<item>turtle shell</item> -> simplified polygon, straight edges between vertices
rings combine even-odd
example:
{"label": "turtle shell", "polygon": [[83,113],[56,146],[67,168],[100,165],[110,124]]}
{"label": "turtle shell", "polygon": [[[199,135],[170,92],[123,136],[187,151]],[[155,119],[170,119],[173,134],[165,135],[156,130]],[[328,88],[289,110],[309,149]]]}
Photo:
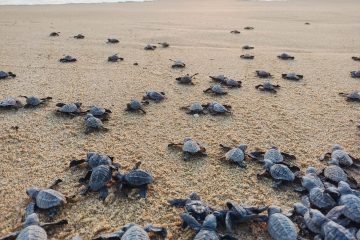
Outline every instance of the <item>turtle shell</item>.
{"label": "turtle shell", "polygon": [[312,204],[321,209],[328,209],[333,207],[336,206],[336,203],[334,199],[328,194],[323,191],[325,190],[316,187],[312,189],[311,189],[309,193],[309,199]]}
{"label": "turtle shell", "polygon": [[220,113],[222,113],[231,112],[221,104],[217,102],[214,102],[210,104],[209,107],[208,107],[211,112]]}
{"label": "turtle shell", "polygon": [[63,105],[65,106],[60,107],[58,111],[65,113],[74,113],[79,111],[79,110],[78,106],[74,103],[69,103],[67,104]]}
{"label": "turtle shell", "polygon": [[42,103],[42,102],[39,98],[34,96],[31,96],[26,98],[26,102],[27,104],[32,106],[36,106]]}
{"label": "turtle shell", "polygon": [[360,71],[352,71],[351,74],[352,77],[355,78],[360,78]]}
{"label": "turtle shell", "polygon": [[290,181],[294,181],[295,177],[294,173],[286,166],[281,164],[273,164],[275,165],[271,166],[270,171],[271,176],[275,179],[280,180]]}
{"label": "turtle shell", "polygon": [[351,166],[353,164],[353,160],[351,158],[344,150],[338,149],[339,150],[334,150],[331,154],[331,158],[338,161],[340,165],[345,166]]}
{"label": "turtle shell", "polygon": [[98,191],[102,188],[106,186],[107,183],[111,180],[112,176],[112,172],[109,166],[105,165],[100,165],[100,166],[93,168],[90,178],[89,182],[89,186],[92,191]]}
{"label": "turtle shell", "polygon": [[347,174],[344,172],[345,171],[338,166],[336,165],[330,165],[332,166],[327,166],[324,170],[324,176],[328,179],[332,181],[337,183],[341,181],[347,182]]}
{"label": "turtle shell", "polygon": [[89,113],[93,115],[94,116],[100,116],[106,113],[106,110],[103,108],[95,106],[93,106],[89,109]]}
{"label": "turtle shell", "polygon": [[42,190],[37,194],[36,199],[36,206],[41,209],[48,209],[54,207],[59,206],[66,203],[66,199],[64,195],[61,193],[55,190],[51,189],[44,189],[46,190]]}
{"label": "turtle shell", "polygon": [[343,214],[348,218],[355,222],[360,223],[360,198],[352,194],[347,194],[343,196],[341,196],[339,203],[340,205],[344,205],[345,207]]}
{"label": "turtle shell", "polygon": [[7,72],[1,71],[0,72],[0,79],[3,79],[8,77],[9,76]]}
{"label": "turtle shell", "polygon": [[224,92],[221,86],[217,84],[215,85],[211,88],[212,92],[217,93],[219,94],[224,93]]}
{"label": "turtle shell", "polygon": [[298,77],[296,73],[295,72],[291,72],[286,74],[286,78],[291,79],[298,79]]}
{"label": "turtle shell", "polygon": [[121,238],[121,240],[135,240],[133,239],[140,240],[150,240],[150,239],[146,231],[144,231],[141,227],[137,225],[133,225],[128,229],[126,231]]}
{"label": "turtle shell", "polygon": [[260,70],[256,71],[256,72],[259,77],[269,77],[271,74],[268,72],[264,70]]}
{"label": "turtle shell", "polygon": [[133,110],[137,110],[141,108],[141,103],[139,101],[135,100],[131,100],[129,104],[129,107]]}
{"label": "turtle shell", "polygon": [[276,148],[272,148],[267,151],[266,152],[264,155],[264,159],[268,159],[272,161],[274,163],[279,163],[283,162],[283,157],[280,151]]}
{"label": "turtle shell", "polygon": [[198,234],[194,237],[194,240],[218,240],[220,239],[218,235],[215,231],[205,229],[201,229],[203,230],[200,230]]}
{"label": "turtle shell", "polygon": [[359,100],[360,98],[360,93],[358,92],[354,92],[350,93],[347,97],[348,99],[355,100]]}
{"label": "turtle shell", "polygon": [[239,82],[233,79],[230,79],[226,80],[226,85],[232,87],[240,87],[241,86]]}
{"label": "turtle shell", "polygon": [[3,100],[0,102],[0,107],[6,107],[17,106],[18,104],[18,100],[17,102],[16,98],[10,96],[8,97],[7,97]]}
{"label": "turtle shell", "polygon": [[86,117],[85,120],[85,124],[87,127],[97,129],[103,127],[103,124],[101,120],[93,116],[89,116],[91,117]]}
{"label": "turtle shell", "polygon": [[322,228],[322,232],[324,236],[324,239],[331,240],[356,240],[355,236],[348,230],[344,227],[332,221],[328,221],[330,222],[325,223]]}
{"label": "turtle shell", "polygon": [[192,103],[189,108],[190,111],[195,112],[199,112],[203,111],[203,107],[202,107],[201,103],[197,102],[193,103]]}
{"label": "turtle shell", "polygon": [[297,238],[297,232],[294,224],[289,218],[284,215],[280,213],[275,213],[271,215],[270,216],[268,222],[268,231],[273,240],[280,240],[285,239],[284,237],[286,236],[286,240],[296,240]]}
{"label": "turtle shell", "polygon": [[148,98],[156,101],[159,101],[164,99],[164,97],[161,93],[154,91],[149,91],[151,92],[147,92],[147,94],[146,94]]}
{"label": "turtle shell", "polygon": [[47,234],[45,230],[39,226],[35,225],[31,225],[21,230],[21,231],[17,237],[16,240],[47,240]]}
{"label": "turtle shell", "polygon": [[210,76],[210,78],[216,81],[221,82],[225,82],[227,79],[228,78],[223,75],[219,75],[217,76]]}
{"label": "turtle shell", "polygon": [[124,178],[127,183],[128,184],[132,186],[140,186],[148,184],[151,184],[153,181],[153,177],[148,173],[142,170],[135,170],[131,171],[124,176]]}
{"label": "turtle shell", "polygon": [[180,77],[176,79],[181,83],[191,83],[192,81],[192,80],[191,76],[185,75],[187,76]]}
{"label": "turtle shell", "polygon": [[173,63],[172,68],[184,68],[185,67],[185,63],[179,60],[177,60]]}
{"label": "turtle shell", "polygon": [[324,185],[320,178],[315,174],[311,173],[309,173],[303,177],[301,182],[303,187],[307,189],[309,192],[312,188],[317,187],[323,189],[324,189]]}
{"label": "turtle shell", "polygon": [[94,153],[96,154],[92,154],[88,159],[87,157],[88,165],[92,168],[94,168],[101,165],[110,165],[112,164],[112,160],[107,155],[103,154],[102,154]]}
{"label": "turtle shell", "polygon": [[268,81],[267,81],[263,83],[263,89],[267,90],[271,90],[275,89],[273,84],[272,84]]}
{"label": "turtle shell", "polygon": [[201,149],[198,143],[195,141],[191,139],[186,141],[185,141],[182,148],[183,152],[192,153],[196,153],[200,152]]}
{"label": "turtle shell", "polygon": [[237,148],[234,148],[232,149],[225,154],[226,159],[233,162],[240,162],[244,161],[245,157],[245,155],[243,151],[241,149]]}
{"label": "turtle shell", "polygon": [[211,212],[210,208],[203,202],[200,200],[188,200],[186,203],[185,208],[186,212],[192,216],[198,221],[204,221],[204,220],[208,214],[209,215]]}

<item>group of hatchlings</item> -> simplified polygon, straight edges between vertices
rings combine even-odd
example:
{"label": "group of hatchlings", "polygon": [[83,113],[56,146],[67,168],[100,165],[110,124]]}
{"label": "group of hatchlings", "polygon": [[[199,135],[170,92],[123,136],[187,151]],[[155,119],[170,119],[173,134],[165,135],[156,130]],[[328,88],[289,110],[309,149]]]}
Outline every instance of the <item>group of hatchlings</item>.
{"label": "group of hatchlings", "polygon": [[[290,185],[303,197],[288,213],[284,213],[279,206],[249,206],[231,201],[225,202],[225,209],[216,209],[203,202],[197,193],[192,193],[188,198],[169,200],[170,206],[185,208],[181,218],[183,228],[189,227],[195,231],[195,240],[239,239],[234,236],[234,229],[236,224],[266,223],[269,235],[275,240],[317,239],[334,240],[360,240],[360,193],[358,184],[348,171],[357,171],[360,167],[360,160],[351,156],[339,145],[334,145],[331,152],[323,155],[320,160],[328,160],[328,165],[320,171],[313,167],[308,167],[305,173],[301,173],[300,168],[293,163],[295,156],[281,151],[275,146],[263,152],[258,150],[248,153],[246,143],[233,148],[220,143],[222,155],[219,159],[236,165],[243,169],[247,168],[247,162],[263,163],[264,172],[257,174],[258,179],[265,177],[275,180],[273,187],[277,189],[286,184]],[[140,161],[127,173],[120,173],[120,164],[114,163],[112,157],[101,153],[89,152],[85,159],[70,161],[70,168],[74,169],[79,165],[86,163],[89,170],[79,181],[85,188],[80,194],[84,195],[90,192],[98,192],[100,199],[104,201],[109,193],[108,188],[115,186],[117,194],[127,196],[132,189],[137,189],[140,197],[145,199],[149,185],[155,180],[150,173],[140,169]],[[34,239],[43,240],[47,239],[47,229],[69,223],[66,219],[47,223],[40,222],[36,211],[45,212],[50,219],[54,219],[59,210],[72,202],[72,197],[67,197],[54,188],[63,180],[57,179],[52,185],[44,189],[33,187],[26,191],[31,200],[25,210],[23,228],[5,236],[0,240],[11,239],[27,240]],[[80,102],[73,103],[57,103],[57,114],[73,117],[83,115],[86,128],[85,133],[89,133],[95,130],[108,130],[102,123],[110,118],[111,110],[93,105],[84,111]],[[93,238],[99,240],[111,239],[132,240],[167,239],[167,229],[150,225],[143,227],[130,222],[115,232],[98,235]],[[214,102],[204,104],[197,102],[180,108],[188,114],[196,115],[208,113],[214,115],[231,114],[231,106]],[[206,148],[188,136],[182,143],[169,143],[168,149],[180,149],[183,154],[183,159],[187,161],[194,157],[207,157]],[[40,98],[33,96],[20,96],[26,99],[25,105],[13,97],[8,97],[0,102],[0,109],[13,109],[38,107],[50,101],[51,97]],[[146,113],[144,106],[149,104],[149,101],[160,102],[165,99],[165,92],[148,91],[141,101],[133,99],[126,106],[125,111]],[[217,95],[225,95],[228,93],[221,87],[240,88],[243,82],[221,75],[209,77],[217,83],[202,92]],[[279,86],[266,81],[255,89],[276,93]],[[198,73],[175,78],[178,83],[194,85],[193,79]],[[293,72],[282,74],[283,79],[299,81],[304,77]],[[354,92],[349,94],[339,93],[349,101],[360,101],[360,93]],[[271,79],[272,75],[263,69],[255,72],[259,78]],[[15,73],[0,71],[0,79],[15,78]],[[185,68],[186,64],[179,60],[173,60],[172,68]],[[109,62],[123,61],[124,59],[116,54],[107,58]],[[283,53],[277,57],[284,60],[294,60],[293,56]],[[77,62],[76,58],[65,56],[59,62]],[[349,74],[354,78],[360,78],[360,71],[354,71]],[[251,54],[240,55],[242,59],[255,59]],[[146,45],[144,50],[156,50],[156,45]],[[164,49],[170,46],[167,42],[159,43]],[[119,43],[118,39],[108,39],[108,43]],[[79,34],[73,38],[84,39],[85,35]],[[52,32],[50,36],[59,36],[59,32]],[[74,236],[72,240],[80,240],[80,236]],[[249,46],[243,46],[245,50],[254,48]],[[360,61],[360,57],[352,57],[356,61]],[[230,33],[239,34],[239,31],[235,30]],[[220,234],[224,228],[226,234]],[[245,30],[253,30],[251,26]]]}

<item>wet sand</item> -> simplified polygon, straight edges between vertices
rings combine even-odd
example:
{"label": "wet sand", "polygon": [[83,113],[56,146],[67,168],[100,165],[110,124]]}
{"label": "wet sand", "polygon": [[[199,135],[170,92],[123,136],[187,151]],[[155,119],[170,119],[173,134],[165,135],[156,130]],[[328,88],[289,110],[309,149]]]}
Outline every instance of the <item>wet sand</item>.
{"label": "wet sand", "polygon": [[[360,2],[356,0],[338,1],[318,0],[314,1],[260,2],[225,0],[193,1],[160,0],[146,3],[67,5],[59,6],[2,6],[0,18],[0,70],[15,72],[18,76],[14,79],[0,80],[0,97],[24,95],[53,96],[53,101],[43,108],[0,112],[0,149],[2,156],[0,163],[0,236],[8,233],[21,224],[21,217],[29,200],[24,190],[29,186],[47,187],[57,176],[65,180],[57,189],[70,196],[81,191],[77,181],[86,171],[85,167],[72,171],[68,168],[69,160],[83,158],[89,150],[113,155],[124,171],[130,170],[137,161],[143,161],[141,168],[152,173],[156,180],[150,187],[147,199],[138,200],[135,194],[127,199],[115,197],[113,189],[104,204],[100,202],[96,193],[85,197],[76,196],[76,202],[65,205],[57,219],[66,218],[71,222],[65,227],[50,234],[50,239],[65,239],[78,233],[85,239],[90,239],[99,231],[114,231],[126,223],[133,222],[143,225],[150,223],[167,227],[172,239],[191,239],[193,232],[180,230],[180,214],[182,210],[168,206],[167,199],[187,197],[192,191],[198,192],[208,204],[220,208],[224,207],[226,199],[254,205],[278,204],[286,210],[300,198],[289,187],[279,192],[272,189],[270,180],[257,181],[256,174],[262,170],[260,165],[251,162],[245,171],[217,160],[222,153],[217,144],[222,143],[233,146],[245,142],[250,150],[277,145],[281,150],[297,155],[297,164],[303,169],[309,165],[324,166],[317,158],[334,143],[338,143],[355,156],[360,156],[359,138],[356,128],[360,121],[360,105],[346,102],[338,93],[359,90],[359,80],[350,78],[349,72],[360,68],[359,63],[351,60],[351,56],[360,54],[360,23],[358,17]],[[94,104],[112,109],[113,113],[107,126],[111,132],[85,135],[82,117],[70,119],[54,116],[56,102],[81,101],[85,108]],[[201,116],[197,119],[186,114],[178,108],[197,100],[204,103],[214,100],[232,105],[234,114],[230,117]],[[206,146],[209,157],[187,162],[183,161],[180,153],[167,150],[168,142],[180,142],[187,136],[191,136]],[[130,114],[123,111],[127,102],[133,98],[139,99],[150,89],[166,92],[167,99],[163,103],[146,106],[147,115]],[[221,74],[243,81],[243,88],[230,90],[226,97],[214,97],[201,92],[213,84],[207,76]],[[253,87],[263,82],[253,72],[258,69],[266,69],[274,75],[273,83],[282,85],[276,95],[259,92]],[[238,232],[240,239],[268,239],[264,225],[254,224],[251,228],[243,227]],[[198,73],[194,86],[183,86],[176,83],[175,78],[188,73]],[[305,76],[301,82],[281,80],[281,73],[294,71]],[[171,48],[143,51],[145,44],[166,41],[171,44]],[[183,70],[172,70],[169,58],[184,60],[188,66]],[[57,62],[64,54],[70,54],[79,60],[73,64],[61,64]],[[284,51],[297,57],[294,61],[281,61],[275,57]],[[110,64],[105,60],[116,52],[126,61]],[[256,55],[253,61],[242,60],[238,57],[247,52]],[[104,44],[108,37],[119,38],[120,43],[115,45]],[[245,44],[254,45],[255,50],[245,51],[240,48]],[[86,35],[85,40],[76,40],[71,37],[79,33]],[[51,31],[61,31],[60,37],[48,38]],[[234,36],[228,32],[236,28],[242,33]],[[246,26],[254,26],[256,30],[248,31],[242,29]],[[11,126],[19,126],[17,132]],[[41,221],[47,218],[41,214]]]}

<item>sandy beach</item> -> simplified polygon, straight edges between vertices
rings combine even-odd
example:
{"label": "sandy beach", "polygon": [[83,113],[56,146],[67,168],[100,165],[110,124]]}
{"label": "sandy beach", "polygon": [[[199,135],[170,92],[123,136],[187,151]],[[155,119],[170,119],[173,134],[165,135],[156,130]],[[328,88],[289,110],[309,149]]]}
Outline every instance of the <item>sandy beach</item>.
{"label": "sandy beach", "polygon": [[[360,23],[359,18],[360,0],[295,0],[284,2],[241,1],[233,0],[160,0],[155,2],[133,3],[49,5],[35,6],[0,6],[0,70],[14,72],[18,76],[13,79],[0,80],[0,98],[23,95],[53,98],[52,102],[42,108],[0,112],[0,150],[2,157],[0,164],[0,236],[11,232],[21,225],[24,209],[29,200],[25,191],[29,186],[46,187],[57,177],[64,180],[57,189],[68,196],[76,194],[75,201],[64,206],[56,219],[68,218],[68,225],[49,234],[50,239],[66,239],[78,234],[85,239],[91,239],[96,233],[111,232],[132,221],[143,226],[147,223],[167,227],[171,239],[192,239],[194,231],[180,229],[180,216],[183,210],[169,206],[167,200],[174,198],[185,198],[192,192],[198,192],[209,205],[223,209],[227,200],[253,205],[277,204],[287,211],[300,197],[289,186],[278,192],[272,188],[272,180],[257,180],[256,174],[262,171],[261,165],[249,162],[246,171],[218,160],[221,155],[220,143],[234,146],[245,142],[250,150],[257,148],[266,149],[273,145],[296,156],[296,162],[303,170],[311,165],[321,168],[324,164],[317,159],[334,144],[338,143],[355,156],[360,157],[360,147],[357,126],[360,122],[360,104],[346,102],[338,93],[360,90],[359,80],[350,78],[349,71],[360,70],[359,62],[352,61],[350,57],[360,55]],[[127,198],[117,198],[112,188],[106,202],[99,201],[97,192],[81,197],[78,179],[85,174],[87,168],[69,169],[69,160],[84,158],[89,150],[114,156],[114,161],[121,164],[121,171],[129,171],[137,161],[142,161],[141,169],[151,172],[155,179],[149,190],[147,198],[139,200],[135,193]],[[84,135],[83,117],[63,118],[55,115],[56,103],[80,101],[85,108],[94,104],[111,109],[113,113],[106,125],[110,132]],[[206,103],[214,100],[233,106],[233,116],[202,116],[196,118],[178,109],[195,101]],[[180,142],[187,136],[193,137],[206,147],[209,157],[184,162],[180,153],[166,149],[169,142]],[[165,91],[167,99],[159,104],[152,103],[146,107],[147,115],[127,113],[124,109],[131,98],[140,99],[149,90]],[[242,81],[243,88],[228,90],[229,94],[222,97],[207,95],[201,91],[214,84],[208,76],[222,74]],[[272,82],[281,86],[277,94],[259,92],[253,87],[264,82],[255,76],[255,70],[265,69],[275,76]],[[239,239],[270,239],[263,224],[253,224],[251,228],[245,227],[237,231]],[[183,86],[174,81],[177,76],[199,73],[194,80],[195,86]],[[297,82],[283,80],[280,75],[291,71],[303,74],[305,79]],[[155,44],[166,40],[172,46],[144,52],[144,46],[149,43]],[[183,60],[187,67],[182,70],[172,70],[169,58]],[[78,61],[72,64],[62,64],[58,61],[65,53],[76,57]],[[282,61],[275,57],[284,51],[296,57],[294,61]],[[115,53],[124,58],[124,62],[108,63],[107,57]],[[256,55],[253,61],[242,60],[239,56],[245,53]],[[119,38],[120,44],[105,44],[106,38]],[[49,32],[60,31],[60,37],[49,38]],[[254,50],[245,51],[240,48],[246,44],[254,46]],[[71,37],[79,33],[86,35],[82,41]],[[241,31],[239,35],[229,34],[235,28]],[[247,26],[254,26],[254,31],[242,30]],[[352,174],[360,181],[359,171]],[[20,127],[16,132],[12,126]]]}

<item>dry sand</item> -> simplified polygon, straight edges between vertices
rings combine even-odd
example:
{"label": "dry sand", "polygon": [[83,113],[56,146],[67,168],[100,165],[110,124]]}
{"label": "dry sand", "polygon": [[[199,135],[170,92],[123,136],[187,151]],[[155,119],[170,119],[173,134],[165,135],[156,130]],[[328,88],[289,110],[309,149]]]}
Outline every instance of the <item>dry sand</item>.
{"label": "dry sand", "polygon": [[[24,207],[29,200],[24,190],[30,186],[46,187],[57,176],[65,179],[58,189],[68,195],[81,191],[76,180],[85,173],[85,169],[71,171],[67,167],[71,159],[84,157],[87,151],[99,151],[113,156],[127,171],[140,159],[143,163],[142,168],[152,173],[155,178],[146,200],[138,200],[135,196],[125,199],[115,197],[112,190],[105,203],[99,202],[97,193],[75,198],[78,202],[68,204],[57,218],[69,218],[69,225],[52,233],[50,239],[65,239],[78,233],[85,239],[90,239],[98,230],[111,231],[129,222],[141,224],[151,223],[166,226],[174,239],[191,239],[192,231],[183,232],[178,225],[181,210],[168,206],[167,199],[185,197],[193,191],[198,192],[206,202],[216,207],[223,207],[226,200],[230,199],[243,203],[258,205],[277,204],[287,209],[299,198],[288,188],[278,192],[271,188],[272,181],[257,181],[256,173],[261,171],[261,166],[252,163],[245,171],[219,161],[219,143],[235,145],[241,142],[248,144],[250,150],[257,147],[264,148],[274,145],[297,156],[299,165],[304,168],[310,165],[323,166],[317,158],[334,143],[339,143],[355,156],[360,156],[359,138],[356,134],[356,125],[360,123],[359,105],[345,102],[337,93],[359,90],[359,80],[349,78],[349,72],[360,68],[359,63],[351,60],[351,56],[360,54],[360,25],[358,11],[360,4],[359,0],[333,1],[329,0],[276,2],[261,2],[226,0],[162,0],[145,3],[69,5],[59,6],[0,6],[0,69],[15,72],[18,78],[0,81],[0,97],[24,95],[53,96],[53,102],[43,108],[1,112],[0,149],[2,156],[0,163],[0,236],[20,225]],[[112,118],[106,125],[111,132],[85,135],[82,118],[67,119],[54,116],[55,103],[80,100],[86,106],[96,104],[113,110]],[[177,108],[195,101],[207,102],[215,100],[233,105],[234,113],[233,117],[189,116]],[[166,145],[171,141],[179,141],[189,135],[204,144],[210,157],[188,162],[183,161],[180,154],[167,150]],[[243,81],[243,88],[231,90],[226,97],[213,97],[201,92],[212,84],[208,76],[221,73]],[[146,115],[124,113],[123,109],[131,98],[139,99],[149,89],[165,91],[168,98],[162,103],[148,105]],[[263,81],[254,76],[255,69],[265,69],[275,75],[273,82],[282,85],[277,95],[258,92],[253,87]],[[268,238],[262,225],[254,225],[253,229],[243,228],[238,232],[242,239]],[[200,72],[194,86],[180,86],[175,81],[176,76]],[[305,75],[304,80],[297,82],[281,80],[280,74],[292,70]],[[240,47],[245,44],[254,45],[254,61],[246,61],[238,58],[244,52]],[[172,47],[149,52],[142,49],[146,44],[168,41]],[[185,60],[187,68],[179,71],[170,69],[169,58]],[[57,61],[65,53],[79,58],[76,64],[61,64]],[[125,62],[110,64],[105,58],[117,52],[125,58]],[[275,56],[284,51],[296,56],[296,61],[279,61]],[[116,45],[104,44],[107,37],[117,37],[121,42]],[[76,40],[71,37],[79,32],[87,36],[84,40]],[[48,34],[53,31],[61,31],[60,37],[49,39]],[[240,36],[228,33],[234,28],[241,30]],[[255,26],[253,31],[242,30],[246,26]],[[16,125],[20,127],[18,132],[10,128]]]}

